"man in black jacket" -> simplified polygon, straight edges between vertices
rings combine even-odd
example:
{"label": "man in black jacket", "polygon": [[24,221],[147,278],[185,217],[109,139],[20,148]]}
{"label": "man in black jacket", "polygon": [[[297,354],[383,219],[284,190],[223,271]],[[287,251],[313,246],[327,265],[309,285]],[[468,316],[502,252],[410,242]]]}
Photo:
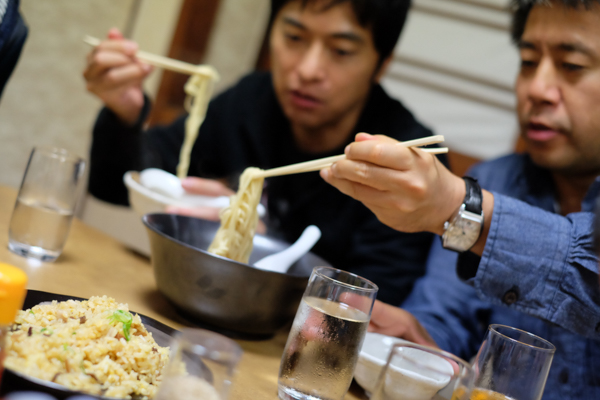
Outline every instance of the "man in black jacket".
{"label": "man in black jacket", "polygon": [[[390,98],[378,83],[390,59],[407,14],[410,0],[273,0],[270,37],[271,73],[252,73],[212,101],[192,152],[189,176],[183,183],[185,189],[197,193],[227,194],[232,192],[214,179],[233,181],[248,165],[265,169],[343,153],[344,147],[352,141],[355,133],[362,131],[390,136],[402,141],[432,135],[399,102]],[[363,205],[341,194],[321,180],[316,172],[268,179],[264,191],[268,204],[267,226],[270,232],[292,243],[308,224],[318,225],[323,235],[313,251],[338,268],[353,272],[372,280],[380,287],[379,299],[398,304],[409,292],[415,279],[424,274],[424,262],[433,236],[424,233],[403,234],[386,227]],[[110,31],[108,40],[99,45],[88,57],[88,65],[84,74],[89,90],[102,99],[106,106],[95,124],[91,154],[90,192],[97,198],[126,205],[127,193],[121,182],[124,172],[153,166],[174,172],[183,138],[185,115],[169,126],[141,130],[150,106],[142,91],[141,83],[151,69],[135,58],[136,44],[123,39],[118,31]],[[172,210],[215,219],[215,210],[199,209],[195,210]]]}

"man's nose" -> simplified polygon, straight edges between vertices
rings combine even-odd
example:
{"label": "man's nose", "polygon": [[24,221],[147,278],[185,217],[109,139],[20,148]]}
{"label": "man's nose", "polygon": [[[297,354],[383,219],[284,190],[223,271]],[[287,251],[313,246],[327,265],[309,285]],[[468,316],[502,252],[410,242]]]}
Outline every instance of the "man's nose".
{"label": "man's nose", "polygon": [[558,72],[552,59],[543,58],[537,66],[529,87],[529,96],[535,103],[542,104],[556,104],[560,101],[561,95]]}
{"label": "man's nose", "polygon": [[318,42],[310,45],[304,54],[298,66],[298,72],[302,80],[307,81],[321,80],[324,76],[324,47]]}

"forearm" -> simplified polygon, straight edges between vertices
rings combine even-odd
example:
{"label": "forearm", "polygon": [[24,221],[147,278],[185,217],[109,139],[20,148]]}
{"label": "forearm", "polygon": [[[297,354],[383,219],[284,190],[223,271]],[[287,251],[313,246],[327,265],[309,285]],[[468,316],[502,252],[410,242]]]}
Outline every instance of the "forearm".
{"label": "forearm", "polygon": [[[141,146],[141,131],[144,118],[140,118],[138,123],[131,127],[122,124],[116,115],[104,107],[100,113],[94,126],[90,156],[89,193],[102,200],[117,204],[128,205],[127,191],[122,182],[123,175],[126,171],[139,169]],[[145,115],[149,110],[149,102],[145,109]]]}
{"label": "forearm", "polygon": [[566,217],[542,210],[510,197],[495,194],[495,207],[485,246],[475,277],[472,282],[480,298],[496,304],[501,304],[549,321],[582,335],[589,337],[600,338],[596,328],[600,322],[600,290],[598,284],[598,260],[592,246],[592,228],[593,214],[589,212],[572,213]]}

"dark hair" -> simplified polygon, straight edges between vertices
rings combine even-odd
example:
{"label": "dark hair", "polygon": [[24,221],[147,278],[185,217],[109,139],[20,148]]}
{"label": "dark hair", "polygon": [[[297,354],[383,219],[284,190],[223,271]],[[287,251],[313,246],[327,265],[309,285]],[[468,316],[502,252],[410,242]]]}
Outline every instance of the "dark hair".
{"label": "dark hair", "polygon": [[583,7],[588,10],[595,3],[600,4],[600,0],[512,0],[513,16],[511,34],[513,42],[518,44],[523,34],[529,13],[534,6],[555,3],[561,4],[566,7],[575,8]]}
{"label": "dark hair", "polygon": [[[411,4],[411,0],[320,0],[323,4],[322,9],[326,10],[332,7],[345,2],[350,2],[360,25],[371,29],[373,36],[374,46],[379,55],[379,64],[392,53],[406,20],[407,14]],[[282,7],[292,0],[271,0],[271,13],[270,22],[272,23],[275,17]],[[303,7],[316,0],[300,0]]]}

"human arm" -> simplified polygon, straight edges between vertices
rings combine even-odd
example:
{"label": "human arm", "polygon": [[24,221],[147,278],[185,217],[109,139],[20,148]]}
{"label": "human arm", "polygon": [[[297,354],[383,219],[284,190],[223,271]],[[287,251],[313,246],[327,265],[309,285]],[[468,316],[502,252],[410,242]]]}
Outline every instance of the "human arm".
{"label": "human arm", "polygon": [[420,344],[434,347],[438,347],[427,331],[412,314],[398,307],[376,300],[374,304],[368,329],[370,332],[374,332],[394,337],[402,338]]}
{"label": "human arm", "polygon": [[108,39],[103,41],[88,54],[86,66],[83,75],[86,81],[87,90],[102,100],[106,107],[113,111],[122,123],[129,126],[134,125],[139,118],[144,105],[144,95],[142,87],[143,81],[153,69],[150,65],[141,62],[134,56],[138,48],[136,43],[125,39],[119,30],[114,28],[108,31]]}
{"label": "human arm", "polygon": [[600,290],[598,284],[598,258],[593,247],[593,214],[590,210],[562,216],[530,205],[524,202],[496,192],[494,196],[496,200],[488,242],[480,260],[471,261],[475,268],[470,267],[467,259],[459,262],[457,272],[473,286],[480,298],[494,304],[503,305],[545,320],[586,337],[600,339]]}
{"label": "human arm", "polygon": [[[214,197],[235,195],[235,192],[228,187],[222,182],[218,180],[208,179],[189,176],[182,180],[181,184],[185,191],[190,194]],[[218,221],[219,219],[220,208],[214,207],[191,207],[175,206],[167,206],[166,211],[170,213],[191,216],[208,220]]]}
{"label": "human arm", "polygon": [[[149,110],[149,100],[138,122],[133,127],[122,124],[114,113],[105,107],[101,112],[95,124],[91,150],[91,162],[89,186],[90,193],[99,199],[117,204],[128,205],[128,197],[127,190],[122,181],[124,173],[131,170],[140,171],[146,168],[159,168],[174,174],[176,168],[184,131],[185,115],[170,125],[153,127],[145,131],[142,130],[142,122]],[[181,181],[185,191],[191,194],[210,196],[229,196],[235,193],[226,184],[218,180],[190,176]],[[220,208],[211,207],[195,207],[167,206],[166,211],[170,213],[193,216],[204,219],[218,221]]]}
{"label": "human arm", "polygon": [[[471,263],[471,277],[465,271],[466,262],[459,263],[459,275],[474,285],[480,298],[515,309],[559,325],[567,329],[589,337],[598,337],[600,329],[600,290],[598,286],[598,260],[592,246],[592,219],[591,208],[583,212],[562,216],[518,200],[512,197],[535,198],[541,184],[547,190],[552,187],[552,181],[540,183],[540,172],[531,175],[538,188],[534,190],[530,184],[526,184],[530,191],[523,192],[515,177],[523,175],[523,171],[529,167],[524,164],[502,161],[506,164],[490,163],[484,168],[475,168],[470,174],[491,190],[484,193],[485,226],[480,239],[472,251],[483,256],[480,264],[478,259]],[[394,145],[391,153],[386,154],[380,148],[383,141],[364,138],[364,148],[359,148],[359,157],[375,160],[380,158],[397,169],[374,167],[360,163],[345,165],[341,163],[333,168],[342,167],[341,174],[358,175],[365,182],[381,181],[388,185],[382,188],[371,188],[357,182],[340,180],[340,184],[347,193],[356,193],[374,204],[369,206],[381,220],[401,229],[408,220],[413,230],[428,229],[441,235],[443,229],[439,226],[448,218],[438,218],[444,202],[460,204],[462,200],[454,201],[445,185],[453,178],[444,171],[437,173],[438,166],[428,160],[420,160],[418,153]],[[396,207],[393,196],[400,197],[400,201],[413,207]],[[461,260],[469,258],[469,253],[462,253]],[[513,287],[517,289],[514,294],[508,294]],[[456,263],[446,262],[446,268],[451,265]],[[348,150],[351,154],[354,143]],[[552,209],[551,203],[545,209]],[[376,143],[366,143],[369,139]]]}
{"label": "human arm", "polygon": [[[214,197],[224,196],[228,197],[236,193],[221,180],[209,179],[189,176],[181,181],[182,186],[187,193],[196,195]],[[209,206],[200,206],[190,207],[171,205],[166,207],[166,212],[169,213],[195,217],[212,221],[219,221],[222,208]],[[266,225],[260,218],[256,229],[256,233],[262,234],[266,233]]]}

